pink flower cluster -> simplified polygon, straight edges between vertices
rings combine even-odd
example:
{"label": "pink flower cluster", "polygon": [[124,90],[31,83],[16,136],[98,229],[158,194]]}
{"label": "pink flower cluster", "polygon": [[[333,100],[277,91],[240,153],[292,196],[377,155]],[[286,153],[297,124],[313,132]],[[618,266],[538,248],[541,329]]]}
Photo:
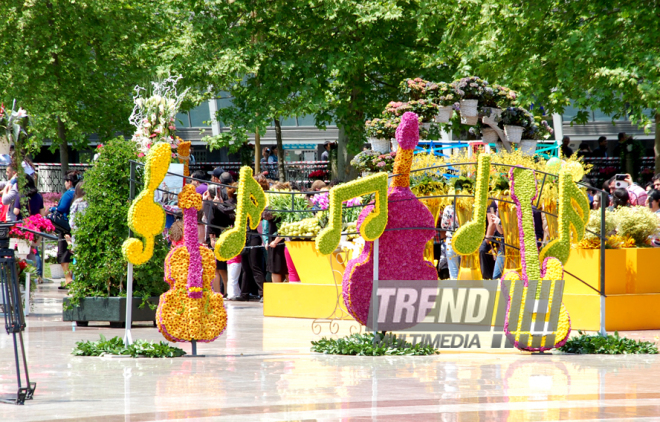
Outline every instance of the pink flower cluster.
{"label": "pink flower cluster", "polygon": [[10,230],[10,237],[34,241],[36,235],[30,232],[21,230],[21,228],[24,228],[39,232],[46,233],[54,232],[55,228],[51,221],[38,214],[22,220],[24,221],[16,225]]}
{"label": "pink flower cluster", "polygon": [[396,131],[396,139],[402,149],[410,150],[415,148],[419,140],[419,124],[418,117],[415,113],[409,112],[405,112],[401,118],[401,122]]}
{"label": "pink flower cluster", "polygon": [[317,207],[322,210],[324,210],[328,209],[329,205],[329,193],[326,191],[315,195],[310,199],[311,203]]}
{"label": "pink flower cluster", "polygon": [[[202,290],[203,284],[202,275],[203,271],[202,264],[202,259],[199,248],[197,226],[197,210],[194,208],[184,208],[184,234],[185,244],[189,254],[188,282],[187,283],[189,298],[198,299],[202,298]],[[199,291],[190,291],[191,287],[199,288]]]}

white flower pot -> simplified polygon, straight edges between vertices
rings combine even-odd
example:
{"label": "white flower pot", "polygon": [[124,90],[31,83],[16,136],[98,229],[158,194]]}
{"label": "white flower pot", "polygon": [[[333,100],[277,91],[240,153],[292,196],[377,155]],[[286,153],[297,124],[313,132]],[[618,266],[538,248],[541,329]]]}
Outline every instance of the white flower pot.
{"label": "white flower pot", "polygon": [[390,139],[385,139],[371,138],[369,139],[371,144],[372,150],[382,153],[382,154],[391,152],[390,151]]}
{"label": "white flower pot", "polygon": [[470,99],[465,100],[460,100],[460,112],[462,117],[474,117],[478,115],[478,109],[477,111],[478,104],[478,100]]}
{"label": "white flower pot", "polygon": [[536,152],[537,140],[526,139],[520,141],[520,148],[523,154],[533,156]]}
{"label": "white flower pot", "polygon": [[506,136],[508,141],[516,144],[520,142],[524,128],[521,126],[504,125],[504,132]]}
{"label": "white flower pot", "polygon": [[[30,245],[28,241],[23,239],[19,239],[11,238],[10,241],[10,249],[16,249],[16,253],[20,255],[26,255],[30,253]],[[18,247],[15,246],[18,245]]]}
{"label": "white flower pot", "polygon": [[467,125],[473,126],[477,124],[479,119],[479,117],[477,116],[463,116],[461,113],[461,123]]}
{"label": "white flower pot", "polygon": [[430,122],[423,122],[422,124],[421,122],[421,127],[427,130],[427,131],[430,130],[431,124]]}
{"label": "white flower pot", "polygon": [[446,106],[442,107],[439,107],[438,113],[435,118],[436,123],[448,123],[450,120],[452,116],[453,112],[453,107],[451,106]]}
{"label": "white flower pot", "polygon": [[65,275],[61,264],[50,264],[51,275],[51,279],[61,279],[65,278]]}
{"label": "white flower pot", "polygon": [[499,139],[499,137],[497,133],[494,129],[490,128],[482,128],[482,134],[483,142],[488,143],[496,143]]}
{"label": "white flower pot", "polygon": [[397,140],[393,138],[392,140],[391,138],[391,147],[394,152],[398,151],[398,149],[399,145]]}
{"label": "white flower pot", "polygon": [[500,117],[502,113],[502,109],[493,107],[484,107],[483,110],[483,114],[485,119],[486,117],[491,121],[498,122]]}

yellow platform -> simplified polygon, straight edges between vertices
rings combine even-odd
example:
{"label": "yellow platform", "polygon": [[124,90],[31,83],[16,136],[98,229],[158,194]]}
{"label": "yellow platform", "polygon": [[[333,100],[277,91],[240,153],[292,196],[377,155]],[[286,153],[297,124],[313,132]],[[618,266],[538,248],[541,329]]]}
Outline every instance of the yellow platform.
{"label": "yellow platform", "polygon": [[[660,249],[633,249],[606,250],[606,330],[612,331],[660,329],[660,280],[654,268],[660,260]],[[337,277],[337,288],[332,277],[330,259],[316,254],[312,242],[292,242],[292,256],[297,253],[301,276],[305,283],[267,283],[264,287],[264,315],[276,317],[315,318],[329,318],[333,313],[335,318],[351,319],[347,314],[341,295],[341,273],[344,267],[333,258]],[[574,330],[598,331],[600,327],[601,296],[586,285],[567,274],[563,300],[568,310]],[[599,250],[573,249],[565,270],[585,281],[590,286],[600,290],[600,275]]]}
{"label": "yellow platform", "polygon": [[264,283],[264,304],[263,308],[264,316],[277,317],[310,318],[331,318],[352,320],[345,308],[341,294],[341,283],[337,288],[335,285],[323,284],[288,283]]}
{"label": "yellow platform", "polygon": [[294,241],[285,243],[293,261],[302,284],[319,284],[334,285],[336,276],[339,285],[341,281],[345,267],[345,253],[336,253],[326,256],[319,253],[315,247],[315,242],[310,242]]}

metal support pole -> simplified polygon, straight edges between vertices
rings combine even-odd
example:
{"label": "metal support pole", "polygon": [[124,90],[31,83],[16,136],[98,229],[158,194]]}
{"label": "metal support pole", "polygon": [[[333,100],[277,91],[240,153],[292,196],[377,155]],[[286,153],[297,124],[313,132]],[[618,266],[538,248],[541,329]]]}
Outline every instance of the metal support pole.
{"label": "metal support pole", "polygon": [[41,277],[43,283],[43,281],[45,270],[45,239],[42,235],[41,237],[41,253],[40,258],[42,262],[42,272]]}
{"label": "metal support pole", "polygon": [[604,336],[607,335],[605,323],[606,315],[605,308],[606,304],[605,297],[605,252],[606,232],[605,234],[606,226],[605,222],[606,216],[606,208],[608,203],[607,200],[608,199],[607,194],[603,191],[601,194],[601,211],[600,256],[600,334]]}
{"label": "metal support pole", "polygon": [[[132,327],[132,303],[133,299],[132,295],[133,285],[133,264],[129,262],[127,268],[126,298],[125,330],[125,334],[123,340],[125,345],[128,346],[132,344],[131,325]],[[135,178],[135,164],[132,160],[130,163],[130,178],[129,201],[134,200]],[[129,238],[132,234],[130,228],[129,229]]]}
{"label": "metal support pole", "polygon": [[24,316],[28,316],[30,312],[30,294],[31,280],[30,273],[26,271],[26,287],[24,307]]}
{"label": "metal support pole", "polygon": [[372,298],[373,309],[372,316],[372,320],[374,339],[374,344],[378,343],[377,342],[378,324],[379,303],[377,294],[378,292],[379,268],[379,238],[375,238],[373,245],[373,275]]}

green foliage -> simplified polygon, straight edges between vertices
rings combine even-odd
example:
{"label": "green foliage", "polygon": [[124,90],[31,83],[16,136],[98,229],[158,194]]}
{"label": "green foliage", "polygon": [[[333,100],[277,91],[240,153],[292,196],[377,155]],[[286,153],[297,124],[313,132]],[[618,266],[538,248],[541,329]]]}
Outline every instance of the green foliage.
{"label": "green foliage", "polygon": [[[580,124],[592,109],[599,109],[615,120],[626,117],[650,129],[650,117],[644,109],[656,109],[660,98],[660,68],[657,64],[660,48],[656,38],[647,35],[660,33],[660,21],[657,17],[657,3],[653,1],[628,2],[618,1],[561,2],[554,0],[523,2],[511,0],[490,0],[483,2],[445,2],[446,7],[455,9],[455,14],[462,17],[452,22],[448,28],[453,34],[450,42],[457,51],[462,51],[461,65],[475,74],[507,84],[521,93],[520,104],[543,106],[547,112],[561,112],[573,101],[572,106],[581,111],[573,121]],[[440,46],[437,52],[439,60],[447,54]]]}
{"label": "green foliage", "polygon": [[[125,296],[125,291],[127,262],[122,257],[121,247],[128,234],[127,215],[129,206],[130,176],[130,160],[137,160],[137,144],[117,138],[106,143],[100,151],[100,155],[92,168],[85,173],[85,197],[89,205],[84,215],[79,218],[75,235],[75,251],[76,263],[73,268],[75,278],[69,290],[74,305],[83,297]],[[167,285],[163,280],[163,263],[168,250],[167,242],[161,236],[157,236],[152,259],[144,265],[134,267],[133,295],[145,299],[152,296],[157,296],[167,290]],[[139,193],[142,186],[141,167],[136,166],[137,179],[135,193]]]}
{"label": "green foliage", "polygon": [[95,133],[102,139],[112,138],[119,131],[130,132],[127,118],[133,106],[131,95],[132,87],[147,80],[155,70],[154,64],[160,59],[151,47],[151,42],[162,42],[162,36],[172,23],[161,23],[164,14],[155,12],[162,2],[151,0],[122,0],[33,1],[5,0],[0,9],[0,53],[0,95],[6,104],[15,97],[32,117],[30,130],[39,144],[45,139],[57,140],[50,147],[54,152],[66,141],[75,148],[87,147],[89,134]]}
{"label": "green foliage", "polygon": [[275,210],[306,210],[311,209],[311,205],[307,199],[306,194],[299,193],[295,194],[283,194],[268,193],[268,200],[269,204],[268,209],[275,217],[279,217],[281,219],[281,223],[291,223],[314,217],[314,213],[312,211],[308,212],[279,212]]}
{"label": "green foliage", "polygon": [[131,345],[126,347],[122,339],[118,336],[108,340],[102,335],[100,335],[100,340],[96,342],[90,341],[84,341],[76,342],[76,346],[72,351],[72,355],[77,356],[99,356],[103,354],[120,355],[129,355],[134,358],[140,357],[159,358],[168,358],[184,356],[186,352],[179,348],[170,346],[167,342],[162,341],[158,343],[141,340],[137,340]]}
{"label": "green foliage", "polygon": [[346,337],[338,339],[333,339],[323,338],[317,341],[312,341],[312,352],[328,354],[368,356],[401,355],[432,355],[438,352],[431,346],[423,346],[419,344],[412,345],[411,343],[398,339],[392,334],[378,333],[378,338],[375,345],[373,333],[361,334],[357,333]]}
{"label": "green foliage", "polygon": [[579,337],[570,338],[559,350],[563,352],[581,354],[658,354],[658,349],[655,343],[641,340],[635,340],[619,336],[618,331],[613,335],[602,336],[600,335],[587,335],[578,330]]}
{"label": "green foliage", "polygon": [[[347,136],[339,139],[340,155],[347,149],[356,154],[363,144],[366,118],[379,115],[385,104],[400,95],[398,85],[403,78],[416,75],[433,80],[450,80],[455,70],[450,56],[429,63],[425,61],[441,44],[447,19],[454,19],[455,13],[436,4],[424,6],[418,2],[359,0],[332,2],[241,0],[229,2],[195,2],[191,11],[189,1],[173,0],[167,3],[175,15],[172,20],[177,22],[175,41],[163,58],[173,73],[184,73],[187,78],[185,82],[200,91],[205,91],[210,84],[217,90],[208,95],[217,95],[219,90],[229,91],[233,106],[219,110],[218,118],[233,131],[263,129],[276,117],[282,118],[314,114],[319,128],[335,122]],[[432,20],[433,28],[425,26]]]}

